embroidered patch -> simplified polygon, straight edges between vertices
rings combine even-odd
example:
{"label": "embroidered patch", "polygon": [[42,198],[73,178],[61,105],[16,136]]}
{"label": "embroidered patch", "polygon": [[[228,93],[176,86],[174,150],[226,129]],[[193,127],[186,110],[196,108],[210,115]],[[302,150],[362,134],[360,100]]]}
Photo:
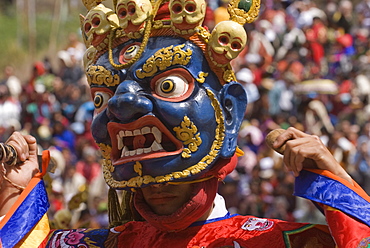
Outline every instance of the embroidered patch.
{"label": "embroidered patch", "polygon": [[109,231],[108,229],[73,229],[69,230],[55,230],[50,238],[46,247],[67,247],[71,248],[92,247],[105,247],[104,242],[107,238]]}
{"label": "embroidered patch", "polygon": [[244,230],[253,231],[253,230],[262,231],[270,229],[274,224],[274,222],[267,219],[257,218],[249,218],[242,226],[241,228]]}
{"label": "embroidered patch", "polygon": [[358,248],[366,248],[370,247],[370,237],[366,237],[368,238],[364,238],[363,241],[362,239],[359,245],[358,244]]}

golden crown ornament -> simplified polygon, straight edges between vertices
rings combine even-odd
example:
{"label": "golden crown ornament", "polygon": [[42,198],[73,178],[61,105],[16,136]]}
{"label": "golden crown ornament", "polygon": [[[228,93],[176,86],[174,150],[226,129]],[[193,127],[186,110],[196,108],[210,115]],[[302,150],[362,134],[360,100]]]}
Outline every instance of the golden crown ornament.
{"label": "golden crown ornament", "polygon": [[[84,58],[84,65],[86,70],[104,53],[108,52],[111,65],[117,69],[123,69],[133,64],[139,59],[147,44],[148,40],[151,36],[170,35],[178,36],[192,40],[197,36],[195,44],[201,47],[214,70],[225,83],[236,79],[231,69],[230,61],[236,58],[246,45],[247,36],[243,25],[254,21],[258,16],[260,5],[260,0],[231,0],[228,6],[228,10],[231,20],[218,23],[210,33],[207,27],[202,26],[206,11],[206,0],[162,0],[158,1],[150,0],[113,0],[114,10],[106,7],[101,0],[90,1],[82,0],[88,11],[86,16],[80,15],[82,33],[87,49]],[[129,39],[142,39],[139,49],[128,62],[117,61],[113,58],[112,49]]]}

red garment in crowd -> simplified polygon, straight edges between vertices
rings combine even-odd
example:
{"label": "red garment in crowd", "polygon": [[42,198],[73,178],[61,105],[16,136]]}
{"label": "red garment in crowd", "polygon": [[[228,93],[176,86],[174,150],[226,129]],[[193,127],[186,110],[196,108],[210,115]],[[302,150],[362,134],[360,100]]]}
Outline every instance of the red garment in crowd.
{"label": "red garment in crowd", "polygon": [[326,33],[327,33],[325,25],[320,22],[316,22],[318,23],[313,24],[312,28],[307,30],[306,33],[306,38],[310,45],[312,56],[313,61],[317,64],[320,65],[321,62],[325,55],[324,44],[326,41],[327,37]]}
{"label": "red garment in crowd", "polygon": [[85,161],[81,160],[76,163],[76,171],[85,177],[88,183],[90,183],[97,177],[101,174],[101,166],[100,164],[96,162],[92,163],[88,163]]}

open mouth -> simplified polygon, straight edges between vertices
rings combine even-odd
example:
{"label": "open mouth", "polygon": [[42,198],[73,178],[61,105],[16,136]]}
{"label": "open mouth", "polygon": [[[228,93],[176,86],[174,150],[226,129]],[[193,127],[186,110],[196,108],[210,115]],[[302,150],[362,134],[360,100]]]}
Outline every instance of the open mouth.
{"label": "open mouth", "polygon": [[173,155],[181,153],[183,145],[180,141],[173,136],[170,132],[158,119],[153,116],[145,116],[131,123],[125,124],[114,123],[114,122],[108,124],[108,129],[112,143],[112,156],[111,156],[113,165],[121,164],[127,162],[144,160]]}

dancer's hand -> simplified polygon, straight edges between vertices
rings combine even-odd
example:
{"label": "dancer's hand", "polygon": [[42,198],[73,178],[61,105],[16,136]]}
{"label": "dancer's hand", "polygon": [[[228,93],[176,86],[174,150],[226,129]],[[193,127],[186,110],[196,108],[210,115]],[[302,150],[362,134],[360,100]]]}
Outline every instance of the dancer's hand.
{"label": "dancer's hand", "polygon": [[38,167],[37,152],[37,145],[36,140],[33,136],[27,135],[23,135],[18,132],[14,132],[5,143],[5,144],[13,146],[17,154],[17,163],[14,165],[9,165],[5,163],[1,164],[0,177],[0,215],[4,215],[10,208],[14,203],[23,190],[21,189],[26,187],[34,175],[39,171]]}
{"label": "dancer's hand", "polygon": [[279,148],[285,146],[285,150],[283,151],[283,160],[288,169],[293,172],[295,176],[298,176],[300,172],[303,168],[313,168],[327,170],[353,184],[352,178],[349,175],[335,159],[328,149],[322,142],[318,136],[304,133],[292,127],[280,133],[272,145],[273,148]]}

